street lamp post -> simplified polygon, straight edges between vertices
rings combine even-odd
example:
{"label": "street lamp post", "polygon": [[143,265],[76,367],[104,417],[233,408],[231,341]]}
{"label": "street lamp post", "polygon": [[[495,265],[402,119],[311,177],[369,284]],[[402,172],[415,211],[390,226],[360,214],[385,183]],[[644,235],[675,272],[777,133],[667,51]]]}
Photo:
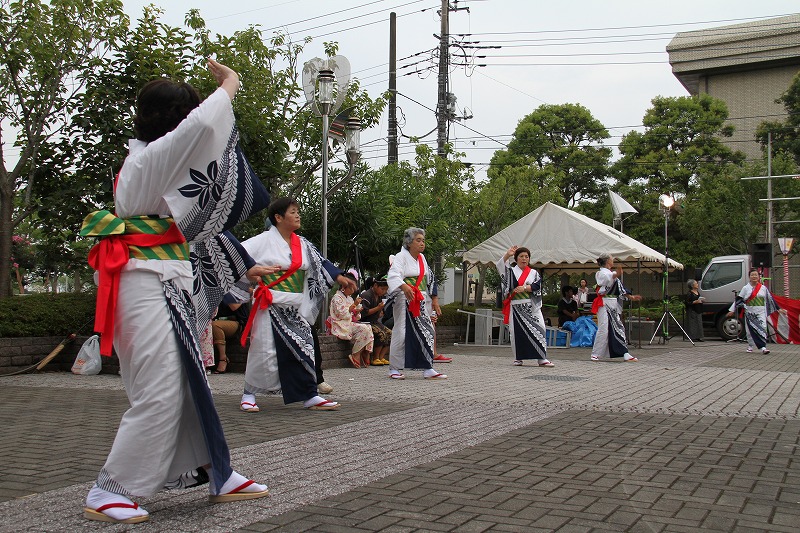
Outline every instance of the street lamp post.
{"label": "street lamp post", "polygon": [[[336,117],[334,123],[344,119],[344,137],[331,132],[330,116],[335,114],[345,99],[350,79],[350,62],[343,56],[336,55],[325,60],[315,58],[305,63],[302,76],[305,95],[315,114],[322,119],[321,171],[322,177],[321,216],[322,220],[321,251],[323,257],[327,257],[328,249],[328,198],[340,188],[354,175],[356,166],[360,158],[360,140],[361,120],[356,117]],[[332,136],[345,146],[348,169],[347,176],[329,188],[329,139]],[[323,325],[327,317],[327,299],[321,315]],[[341,115],[350,115],[346,111]]]}
{"label": "street lamp post", "polygon": [[[315,58],[305,63],[303,70],[303,86],[307,101],[312,107],[314,113],[322,119],[321,169],[322,173],[322,201],[321,205],[322,225],[321,250],[323,256],[327,256],[328,202],[330,195],[340,188],[354,174],[356,165],[360,158],[360,136],[361,122],[357,117],[335,118],[344,121],[345,137],[333,134],[334,138],[345,145],[348,170],[346,177],[332,187],[329,186],[329,139],[332,135],[329,118],[337,112],[345,98],[350,80],[350,63],[344,56],[338,55],[327,59]],[[345,111],[342,115],[349,114]]]}
{"label": "street lamp post", "polygon": [[327,200],[328,182],[328,162],[329,156],[328,149],[329,127],[329,116],[331,112],[331,108],[334,103],[334,85],[336,80],[333,71],[329,69],[323,69],[318,72],[317,78],[318,86],[318,91],[317,100],[322,120],[322,196],[321,213],[323,224],[322,229],[321,246],[323,258],[327,256],[327,210],[328,204]]}

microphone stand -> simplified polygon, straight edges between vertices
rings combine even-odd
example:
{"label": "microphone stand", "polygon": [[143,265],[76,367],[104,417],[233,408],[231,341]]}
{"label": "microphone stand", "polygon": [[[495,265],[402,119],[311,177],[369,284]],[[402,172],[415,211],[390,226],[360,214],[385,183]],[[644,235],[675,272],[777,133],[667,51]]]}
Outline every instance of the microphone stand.
{"label": "microphone stand", "polygon": [[665,250],[664,254],[665,258],[664,263],[662,292],[663,296],[663,310],[662,315],[649,342],[651,345],[658,332],[663,322],[663,328],[659,344],[667,344],[670,338],[669,333],[669,317],[673,320],[685,337],[695,346],[694,342],[686,332],[680,323],[671,312],[669,307],[668,288],[668,227],[669,209],[664,209],[665,219],[664,229],[665,241]]}
{"label": "microphone stand", "polygon": [[[747,341],[745,329],[745,325],[740,318],[741,310],[737,309],[736,308],[734,316],[740,324],[737,335],[736,337],[725,342],[732,343],[730,342],[746,343]],[[734,296],[734,303],[736,298],[738,291],[734,290],[732,292]]]}

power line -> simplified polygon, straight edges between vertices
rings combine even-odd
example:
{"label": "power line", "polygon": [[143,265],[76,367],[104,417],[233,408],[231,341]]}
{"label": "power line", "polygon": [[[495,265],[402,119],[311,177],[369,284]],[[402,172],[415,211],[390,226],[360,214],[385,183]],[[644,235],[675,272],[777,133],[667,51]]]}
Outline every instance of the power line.
{"label": "power line", "polygon": [[[460,122],[456,122],[461,126],[487,139],[494,141],[503,146],[507,147],[507,144],[492,137],[484,134]],[[437,111],[420,102],[398,91],[397,94],[404,97],[409,100],[419,105],[435,114]]]}
{"label": "power line", "polygon": [[[654,35],[667,36],[674,36],[676,32],[663,32],[659,33],[641,33],[624,35],[598,36],[591,36],[583,37],[579,36],[555,38],[551,37],[536,39],[489,40],[457,42],[449,45],[472,49],[478,49],[482,47],[472,47],[472,45],[484,42],[492,43],[535,42],[541,44],[531,45],[504,45],[499,47],[552,46],[602,44],[618,42],[634,42],[638,40],[614,41],[554,42],[552,41],[570,41],[590,39],[604,39],[624,37],[646,37]],[[517,35],[551,33],[560,33],[640,28],[648,28],[706,24],[720,22],[759,20],[770,17],[750,17],[738,19],[729,19],[717,21],[689,22],[657,25],[630,26],[606,28],[582,28],[576,29],[517,32],[461,33],[450,35],[464,37],[483,35]],[[548,63],[544,64],[534,63],[517,64],[509,63],[479,65],[482,66],[579,66],[621,64],[657,64],[661,62],[622,62],[616,63],[600,62],[592,63]],[[760,26],[757,28],[742,30],[737,33],[738,38],[749,33],[757,34],[764,32],[766,28],[794,25],[793,21]],[[722,46],[718,44],[712,49],[718,51],[726,51],[745,50],[751,48],[746,46]],[[717,33],[711,30],[703,32],[703,37],[729,35],[729,32],[721,30]],[[761,57],[769,59],[783,58],[788,56],[775,55]],[[423,51],[401,59],[399,61],[428,52]],[[359,72],[385,66],[385,64],[363,69]],[[570,54],[574,57],[599,54]],[[345,31],[364,26],[362,25],[338,31]],[[487,55],[487,57],[514,57],[508,56]],[[337,32],[331,32],[317,37],[329,35]],[[642,40],[664,40],[662,39],[638,39]],[[401,16],[417,13],[415,11]],[[369,24],[383,22],[381,20]],[[461,66],[473,66],[471,65],[457,65]],[[786,15],[774,15],[777,17]],[[661,51],[653,53],[664,53]]]}
{"label": "power line", "polygon": [[[263,31],[270,31],[300,24],[311,21],[325,18],[345,12],[351,11],[379,3],[380,3],[386,0],[376,0],[349,8],[342,9],[296,21],[282,24],[278,26],[267,28]],[[330,23],[332,24],[336,24],[370,15],[387,11],[388,9],[381,10],[352,17]],[[425,0],[413,0],[413,1],[396,7],[402,7],[409,4],[418,3]],[[305,31],[321,27],[322,26],[316,26],[302,31]]]}
{"label": "power line", "polygon": [[[311,36],[311,39],[315,39],[331,35],[338,34],[372,25],[387,22],[383,19],[379,19],[374,21],[354,26],[335,30],[329,32]],[[352,17],[352,18],[339,21],[301,30],[298,30],[290,33],[290,35],[294,35],[309,31],[309,30],[327,27],[361,17]],[[434,8],[436,6],[431,6],[420,10],[416,10],[406,13],[396,15],[396,18],[400,18],[415,14],[421,13]],[[396,7],[402,7],[413,3],[417,3],[425,0],[416,0]],[[382,13],[388,11],[388,9],[371,13],[373,14]]]}
{"label": "power line", "polygon": [[[506,32],[489,32],[465,34],[453,34],[459,36],[494,35],[510,35],[533,34],[558,33],[576,32],[599,31],[625,30],[632,29],[655,28],[691,25],[715,24],[727,22],[737,22],[755,20],[765,20],[792,15],[796,15],[796,13],[785,14],[731,19],[724,19],[694,22],[674,23],[646,25],[607,27],[572,29],[564,29]],[[784,23],[776,23],[760,27],[760,31],[776,27],[794,25],[796,22],[786,22]]]}

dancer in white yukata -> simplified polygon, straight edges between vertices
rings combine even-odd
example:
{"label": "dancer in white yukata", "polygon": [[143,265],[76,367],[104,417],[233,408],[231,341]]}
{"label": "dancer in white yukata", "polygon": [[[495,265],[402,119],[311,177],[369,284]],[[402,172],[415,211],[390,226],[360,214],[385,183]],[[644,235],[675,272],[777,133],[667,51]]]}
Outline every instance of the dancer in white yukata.
{"label": "dancer in white yukata", "polygon": [[447,379],[447,375],[437,372],[432,366],[435,350],[435,341],[432,317],[432,311],[441,316],[436,283],[433,274],[422,253],[425,248],[425,231],[414,227],[404,230],[403,245],[399,253],[395,255],[387,276],[389,295],[385,308],[390,310],[394,320],[391,339],[389,361],[389,377],[393,379],[405,379],[403,369],[423,370],[423,378],[433,380]]}
{"label": "dancer in white yukata", "polygon": [[785,315],[787,310],[780,309],[767,287],[761,283],[761,276],[757,268],[751,268],[749,272],[749,283],[744,286],[729,309],[728,317],[732,317],[737,310],[743,310],[745,330],[748,343],[747,353],[753,352],[753,347],[760,349],[763,355],[769,354],[770,350],[766,346],[768,337],[767,326],[767,317],[776,312],[780,312]]}
{"label": "dancer in white yukata", "polygon": [[[537,271],[529,267],[530,259],[530,249],[513,245],[495,265],[501,276],[502,286],[502,293],[505,297],[503,304],[504,323],[508,324],[515,366],[522,366],[524,360],[538,360],[539,367],[554,367],[555,365],[547,359],[546,336],[546,328],[542,311],[541,277]],[[515,265],[509,261],[513,255]]]}
{"label": "dancer in white yukata", "polygon": [[640,300],[640,296],[631,294],[623,285],[621,280],[622,274],[621,266],[615,272],[611,270],[614,266],[614,258],[609,255],[602,255],[597,260],[600,270],[596,273],[597,295],[593,303],[592,311],[597,314],[597,320],[598,328],[590,357],[593,362],[605,358],[617,358],[622,357],[624,361],[637,362],[637,358],[631,355],[628,351],[624,327],[621,319],[622,303],[623,299]]}
{"label": "dancer in white yukata", "polygon": [[255,394],[282,392],[284,403],[303,402],[304,407],[313,410],[335,410],[340,405],[317,395],[317,379],[311,325],[317,318],[326,294],[335,281],[344,286],[356,287],[355,283],[346,277],[308,241],[294,233],[302,226],[298,204],[292,198],[280,198],[271,203],[268,210],[271,227],[263,233],[241,243],[258,264],[278,266],[279,270],[259,281],[249,321],[242,335],[242,345],[250,335],[244,390],[239,408],[246,412],[259,412]]}
{"label": "dancer in white yukata", "polygon": [[260,276],[274,270],[257,266],[226,230],[268,204],[268,195],[239,149],[231,101],[240,85],[235,71],[210,59],[207,65],[221,87],[201,103],[198,92],[190,85],[163,78],[148,83],[137,96],[136,135],[115,183],[116,217],[106,210],[87,215],[81,235],[105,237],[90,251],[89,262],[99,273],[95,330],[102,333],[101,354],[111,355],[112,342],[118,356],[122,378],[131,406],[124,414],[109,456],[86,500],[84,515],[91,520],[137,524],[150,516],[128,496],[148,496],[161,489],[194,486],[210,480],[210,502],[225,502],[267,496],[267,488],[231,470],[229,451],[208,385],[200,356],[198,332],[204,330],[223,294],[246,273]]}

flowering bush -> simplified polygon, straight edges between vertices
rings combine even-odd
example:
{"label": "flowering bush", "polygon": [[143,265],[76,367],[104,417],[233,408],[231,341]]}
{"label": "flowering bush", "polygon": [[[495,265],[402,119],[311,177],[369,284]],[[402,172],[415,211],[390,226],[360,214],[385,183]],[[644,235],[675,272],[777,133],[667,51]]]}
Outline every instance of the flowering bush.
{"label": "flowering bush", "polygon": [[30,240],[24,237],[16,235],[12,235],[12,255],[10,259],[13,268],[29,268],[33,266],[33,259],[34,255],[31,242]]}

